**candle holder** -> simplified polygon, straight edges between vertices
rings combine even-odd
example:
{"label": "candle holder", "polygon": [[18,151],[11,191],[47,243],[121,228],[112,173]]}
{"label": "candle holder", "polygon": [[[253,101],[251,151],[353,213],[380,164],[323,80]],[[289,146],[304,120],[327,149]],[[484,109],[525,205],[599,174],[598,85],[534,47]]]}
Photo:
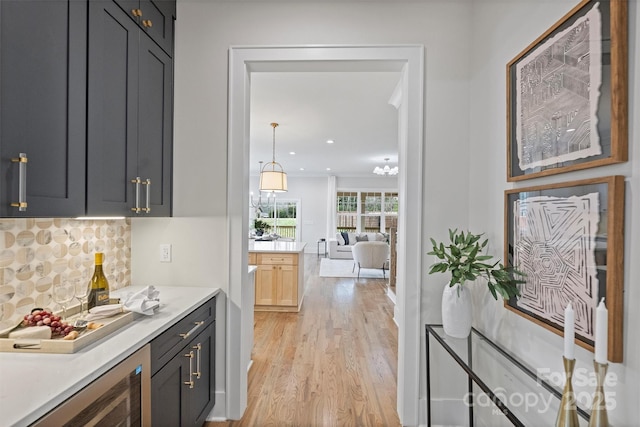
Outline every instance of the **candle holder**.
{"label": "candle holder", "polygon": [[558,414],[556,421],[556,427],[579,427],[579,421],[578,417],[575,397],[572,384],[572,377],[576,359],[568,359],[563,356],[563,364],[565,372],[565,385],[563,390],[562,397]]}
{"label": "candle holder", "polygon": [[594,361],[594,369],[596,377],[596,389],[593,397],[591,414],[590,418],[589,427],[607,427],[609,426],[604,389],[603,386],[607,371],[608,365],[607,363],[604,364]]}

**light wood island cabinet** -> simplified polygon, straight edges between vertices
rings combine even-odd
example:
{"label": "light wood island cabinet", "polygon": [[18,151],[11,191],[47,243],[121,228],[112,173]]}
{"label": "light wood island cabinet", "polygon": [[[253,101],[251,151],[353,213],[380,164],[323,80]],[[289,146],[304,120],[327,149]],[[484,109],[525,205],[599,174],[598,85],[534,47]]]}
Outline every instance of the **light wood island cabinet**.
{"label": "light wood island cabinet", "polygon": [[255,311],[276,311],[299,312],[304,294],[304,244],[293,242],[274,242],[250,242],[249,249],[249,263],[257,267],[255,278]]}

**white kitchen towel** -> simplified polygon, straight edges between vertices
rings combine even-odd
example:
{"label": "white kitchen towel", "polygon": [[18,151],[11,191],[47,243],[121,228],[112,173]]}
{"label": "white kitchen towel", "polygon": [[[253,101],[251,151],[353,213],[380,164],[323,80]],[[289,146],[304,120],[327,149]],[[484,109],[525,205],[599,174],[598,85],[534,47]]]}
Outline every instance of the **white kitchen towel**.
{"label": "white kitchen towel", "polygon": [[120,313],[124,312],[125,310],[122,304],[110,304],[106,305],[102,305],[93,307],[89,311],[89,315],[85,316],[84,320],[91,321],[99,319],[113,316]]}
{"label": "white kitchen towel", "polygon": [[137,292],[128,294],[122,299],[123,305],[126,310],[146,315],[153,315],[155,310],[159,305],[159,296],[160,292],[153,286],[148,286]]}

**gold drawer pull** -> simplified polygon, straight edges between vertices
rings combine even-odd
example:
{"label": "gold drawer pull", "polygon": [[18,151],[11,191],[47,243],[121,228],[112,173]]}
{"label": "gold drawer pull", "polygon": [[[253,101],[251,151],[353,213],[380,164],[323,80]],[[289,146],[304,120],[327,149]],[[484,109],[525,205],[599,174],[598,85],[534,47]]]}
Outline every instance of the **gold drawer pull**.
{"label": "gold drawer pull", "polygon": [[134,17],[140,17],[142,16],[142,12],[141,9],[132,9],[132,11],[131,12]]}
{"label": "gold drawer pull", "polygon": [[151,20],[142,20],[142,25],[147,28],[151,28],[153,25]]}
{"label": "gold drawer pull", "polygon": [[197,329],[205,323],[204,321],[197,321],[199,322],[194,322],[194,327],[186,333],[182,333],[178,335],[184,339],[185,339],[192,335]]}

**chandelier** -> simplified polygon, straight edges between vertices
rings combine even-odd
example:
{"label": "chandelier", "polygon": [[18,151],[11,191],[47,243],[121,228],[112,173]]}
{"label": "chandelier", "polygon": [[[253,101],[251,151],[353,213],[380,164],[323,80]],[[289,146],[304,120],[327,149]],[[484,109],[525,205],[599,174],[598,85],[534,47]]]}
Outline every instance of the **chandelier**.
{"label": "chandelier", "polygon": [[376,166],[373,171],[374,174],[381,175],[397,175],[399,171],[397,166],[390,168],[388,164],[389,158],[385,158],[385,164],[383,168]]}
{"label": "chandelier", "polygon": [[287,192],[287,176],[280,164],[275,161],[275,129],[278,125],[278,123],[271,123],[273,130],[273,154],[272,161],[265,164],[260,173],[259,191],[280,192]]}

